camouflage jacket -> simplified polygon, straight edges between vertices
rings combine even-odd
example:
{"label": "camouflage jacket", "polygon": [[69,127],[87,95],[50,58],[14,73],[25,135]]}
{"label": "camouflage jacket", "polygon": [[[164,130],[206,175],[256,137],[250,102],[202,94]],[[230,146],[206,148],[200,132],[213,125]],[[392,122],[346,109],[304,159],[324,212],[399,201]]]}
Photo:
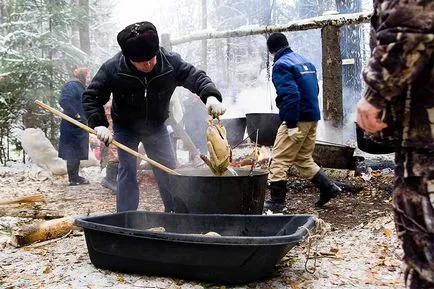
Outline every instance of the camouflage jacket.
{"label": "camouflage jacket", "polygon": [[377,135],[382,140],[393,143],[399,147],[429,150],[434,150],[434,100],[433,87],[434,65],[433,57],[434,37],[434,0],[374,0],[374,13],[371,20],[371,56],[363,74],[367,87],[365,97],[369,103],[383,110],[382,118],[389,126]]}

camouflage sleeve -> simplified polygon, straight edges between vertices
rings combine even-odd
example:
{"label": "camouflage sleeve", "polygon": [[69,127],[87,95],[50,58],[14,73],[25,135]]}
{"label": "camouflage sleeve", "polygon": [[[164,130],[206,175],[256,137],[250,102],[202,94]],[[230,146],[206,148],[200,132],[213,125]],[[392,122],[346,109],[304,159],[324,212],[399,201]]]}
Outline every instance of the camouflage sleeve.
{"label": "camouflage sleeve", "polygon": [[434,40],[434,1],[410,1],[402,0],[396,1],[388,0],[380,1],[374,0],[374,12],[371,22],[372,29],[371,36],[371,56],[363,74],[366,83],[368,88],[365,94],[367,101],[378,108],[384,108],[387,102],[392,100],[393,97],[399,95],[412,80],[416,78],[425,65],[429,64],[433,52]]}

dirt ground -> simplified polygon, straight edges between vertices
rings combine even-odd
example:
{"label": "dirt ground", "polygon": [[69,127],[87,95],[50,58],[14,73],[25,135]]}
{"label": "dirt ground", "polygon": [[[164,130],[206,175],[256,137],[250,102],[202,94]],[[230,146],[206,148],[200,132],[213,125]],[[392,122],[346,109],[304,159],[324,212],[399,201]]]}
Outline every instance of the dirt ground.
{"label": "dirt ground", "polygon": [[[96,215],[115,212],[115,196],[100,185],[101,173],[99,167],[84,168],[81,173],[91,181],[89,185],[73,187],[67,186],[67,177],[54,177],[30,164],[11,163],[6,167],[0,169],[0,198],[5,199],[39,193],[43,193],[48,203],[27,207],[22,205],[12,208],[8,206],[0,206],[0,288],[186,288],[258,288],[290,288],[294,289],[305,288],[404,288],[402,254],[394,228],[391,207],[391,186],[393,174],[387,170],[370,172],[364,178],[349,176],[341,179],[346,184],[357,184],[321,209],[315,209],[313,205],[318,191],[308,182],[292,176],[290,184],[288,198],[288,214],[314,214],[330,225],[330,230],[311,244],[305,241],[294,248],[278,263],[273,273],[265,279],[239,286],[228,286],[161,277],[124,274],[95,268],[90,261],[82,231],[76,230],[65,237],[49,242],[22,248],[15,248],[8,243],[11,232],[16,228],[34,219],[24,217],[36,213],[52,217]],[[162,211],[163,207],[158,192],[155,181],[149,173],[142,173],[140,177],[141,193],[139,209],[149,211]],[[308,271],[304,268],[309,253],[307,265]]]}

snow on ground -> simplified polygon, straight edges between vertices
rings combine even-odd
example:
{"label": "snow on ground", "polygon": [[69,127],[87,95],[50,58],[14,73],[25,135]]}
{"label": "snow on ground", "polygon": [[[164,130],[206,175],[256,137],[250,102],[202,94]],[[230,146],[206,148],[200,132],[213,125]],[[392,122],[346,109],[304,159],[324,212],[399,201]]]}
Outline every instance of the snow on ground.
{"label": "snow on ground", "polygon": [[[313,275],[305,270],[306,255],[309,247],[306,241],[290,250],[268,278],[248,284],[235,286],[226,286],[222,284],[213,284],[161,277],[117,273],[95,268],[89,258],[83,232],[78,229],[64,238],[36,247],[15,248],[8,244],[9,235],[14,227],[22,222],[20,218],[8,216],[0,216],[0,288],[91,288],[95,289],[110,288],[159,288],[182,289],[225,288],[278,288],[322,288],[326,289],[341,288],[358,288],[362,289],[387,288],[404,288],[401,257],[402,253],[396,235],[391,214],[387,212],[385,215],[346,229],[338,228],[332,223],[332,230],[318,240],[314,240],[310,252],[310,257],[316,257],[316,266]],[[0,192],[1,199],[41,192],[46,196],[47,202],[44,207],[59,211],[66,215],[91,215],[114,212],[115,197],[99,185],[101,174],[99,166],[83,169],[81,173],[91,181],[90,186],[68,187],[66,177],[54,177],[30,164],[10,163],[5,167],[0,168],[1,187]],[[142,190],[140,209],[152,211],[161,211],[162,207],[154,183],[150,181],[145,181]],[[310,259],[307,265],[309,270],[313,270],[314,259]],[[343,202],[351,196],[343,196]]]}

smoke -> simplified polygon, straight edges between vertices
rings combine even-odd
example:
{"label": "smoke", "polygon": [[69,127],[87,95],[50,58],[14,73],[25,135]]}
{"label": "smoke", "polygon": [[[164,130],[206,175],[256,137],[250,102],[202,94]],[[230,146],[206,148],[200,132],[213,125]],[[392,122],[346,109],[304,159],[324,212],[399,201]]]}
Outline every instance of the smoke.
{"label": "smoke", "polygon": [[276,96],[275,89],[271,81],[266,78],[266,68],[260,72],[255,85],[254,86],[246,87],[237,93],[234,99],[224,100],[223,103],[227,106],[227,111],[224,116],[226,118],[244,117],[246,113],[271,113],[269,112],[277,113],[278,110],[275,104],[275,98]]}
{"label": "smoke", "polygon": [[319,81],[320,92],[319,95],[319,102],[321,113],[322,119],[318,122],[317,135],[317,140],[341,144],[353,144],[356,138],[355,117],[356,110],[356,106],[358,99],[360,99],[362,92],[356,90],[350,87],[344,87],[343,92],[343,110],[344,116],[343,123],[342,127],[335,127],[331,121],[325,121],[323,118],[323,109],[322,104],[323,104],[322,81]]}

